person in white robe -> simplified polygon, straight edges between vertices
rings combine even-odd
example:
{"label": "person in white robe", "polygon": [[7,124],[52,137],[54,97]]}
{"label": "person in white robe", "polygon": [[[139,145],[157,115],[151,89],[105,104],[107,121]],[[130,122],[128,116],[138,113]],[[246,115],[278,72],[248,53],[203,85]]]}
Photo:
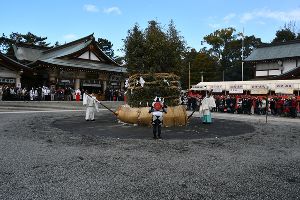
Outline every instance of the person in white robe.
{"label": "person in white robe", "polygon": [[95,111],[99,112],[99,109],[98,104],[96,98],[93,94],[89,95],[88,95],[85,93],[84,92],[83,99],[83,105],[87,106],[86,110],[86,114],[85,119],[87,121],[95,121],[94,114],[95,116]]}
{"label": "person in white robe", "polygon": [[33,88],[32,88],[29,93],[30,95],[30,99],[31,101],[35,100],[37,91]]}
{"label": "person in white robe", "polygon": [[212,123],[212,121],[211,112],[212,108],[216,107],[215,100],[213,96],[212,97],[211,93],[212,92],[208,93],[206,97],[201,101],[201,105],[199,110],[200,114],[201,119],[202,117],[202,122],[206,124]]}

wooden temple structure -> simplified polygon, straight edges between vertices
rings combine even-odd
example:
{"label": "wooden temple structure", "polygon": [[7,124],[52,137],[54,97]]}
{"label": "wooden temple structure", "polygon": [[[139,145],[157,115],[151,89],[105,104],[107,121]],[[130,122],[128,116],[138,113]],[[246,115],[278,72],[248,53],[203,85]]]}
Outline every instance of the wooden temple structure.
{"label": "wooden temple structure", "polygon": [[258,80],[269,80],[267,79],[277,80],[300,79],[300,40],[293,40],[291,41],[283,42],[272,44],[265,44],[260,46],[252,51],[252,52],[244,61],[252,65],[255,69],[255,79]]}
{"label": "wooden temple structure", "polygon": [[22,86],[21,83],[21,78],[24,77],[30,77],[32,73],[32,69],[31,68],[16,61],[8,57],[1,53],[0,54],[0,86],[5,85],[20,87]]}
{"label": "wooden temple structure", "polygon": [[43,86],[70,87],[74,89],[83,88],[99,92],[103,92],[108,88],[121,90],[124,86],[126,68],[121,66],[103,52],[100,48],[93,35],[93,34],[68,43],[55,47],[44,47],[22,44],[18,44],[14,45],[15,56],[20,63],[23,63],[32,70],[32,78],[31,83],[34,83],[34,86]]}

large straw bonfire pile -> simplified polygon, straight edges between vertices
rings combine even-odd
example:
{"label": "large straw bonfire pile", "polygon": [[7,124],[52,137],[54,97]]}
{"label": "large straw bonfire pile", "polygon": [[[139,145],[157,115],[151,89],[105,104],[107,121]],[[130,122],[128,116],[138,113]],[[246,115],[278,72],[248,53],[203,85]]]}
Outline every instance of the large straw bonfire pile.
{"label": "large straw bonfire pile", "polygon": [[187,120],[186,111],[183,106],[179,105],[180,91],[180,85],[179,78],[177,75],[170,73],[148,73],[146,74],[135,74],[129,77],[126,94],[126,98],[128,105],[124,105],[118,108],[117,113],[120,120],[127,123],[143,125],[151,125],[151,119],[152,115],[148,113],[149,109],[153,101],[156,96],[164,98],[164,104],[168,105],[167,112],[164,116],[164,126],[170,127],[171,126],[177,126],[186,125]]}

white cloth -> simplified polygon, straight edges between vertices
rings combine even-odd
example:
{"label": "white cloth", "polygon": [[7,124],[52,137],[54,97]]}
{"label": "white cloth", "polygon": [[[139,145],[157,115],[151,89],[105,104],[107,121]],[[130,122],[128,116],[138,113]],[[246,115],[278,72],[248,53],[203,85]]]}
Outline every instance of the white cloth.
{"label": "white cloth", "polygon": [[0,89],[0,102],[2,100],[3,90],[1,86]]}
{"label": "white cloth", "polygon": [[81,95],[81,93],[80,89],[77,89],[75,92],[76,95]]}
{"label": "white cloth", "polygon": [[143,78],[141,77],[140,76],[139,82],[142,87],[144,87],[145,82]]}
{"label": "white cloth", "polygon": [[126,79],[125,84],[125,88],[128,88],[129,86],[129,81],[130,80]]}
{"label": "white cloth", "polygon": [[152,114],[159,117],[162,117],[163,113],[160,111],[154,111]]}
{"label": "white cloth", "polygon": [[87,105],[87,96],[84,92],[83,97],[83,105]]}
{"label": "white cloth", "polygon": [[210,115],[210,110],[215,107],[216,107],[215,100],[213,97],[213,96],[208,97],[207,95],[201,102],[202,105],[201,105],[199,110],[200,114],[200,116],[206,115]]}
{"label": "white cloth", "polygon": [[170,85],[168,81],[166,79],[162,80],[166,83],[167,83],[168,87]]}
{"label": "white cloth", "polygon": [[91,97],[85,94],[84,95],[84,102],[85,100],[84,105],[86,105],[87,106],[85,119],[88,120],[94,120],[94,117],[95,111],[99,112],[98,102],[97,104],[96,100],[96,97]]}
{"label": "white cloth", "polygon": [[33,89],[31,89],[30,92],[30,100],[34,100],[34,99],[36,95],[37,91]]}

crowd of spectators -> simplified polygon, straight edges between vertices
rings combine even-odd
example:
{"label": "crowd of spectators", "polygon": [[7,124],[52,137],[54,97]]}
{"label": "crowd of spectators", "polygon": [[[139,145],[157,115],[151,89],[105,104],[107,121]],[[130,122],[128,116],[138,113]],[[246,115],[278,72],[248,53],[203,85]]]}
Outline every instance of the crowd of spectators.
{"label": "crowd of spectators", "polygon": [[122,90],[107,88],[104,93],[105,99],[107,101],[124,101],[124,91]]}
{"label": "crowd of spectators", "polygon": [[280,96],[274,96],[268,97],[250,96],[231,96],[215,96],[216,103],[216,107],[214,111],[219,112],[229,113],[246,114],[252,114],[265,115],[266,113],[279,116],[286,116],[295,118],[297,115],[299,107],[299,102],[295,96],[284,97]]}
{"label": "crowd of spectators", "polygon": [[[213,109],[213,112],[217,112],[237,114],[246,114],[251,115],[249,114],[265,115],[267,111],[271,115],[291,117],[295,118],[300,112],[299,103],[300,105],[300,99],[293,95],[289,96],[268,96],[268,100],[266,96],[235,95],[214,95],[216,103],[216,108]],[[203,96],[199,94],[189,94],[185,93],[181,95],[181,104],[186,105],[188,110],[197,110]]]}
{"label": "crowd of spectators", "polygon": [[[298,113],[300,113],[299,102],[300,99],[295,96],[269,96],[268,98],[263,96],[237,95],[214,95],[216,103],[216,108],[213,109],[214,112],[245,114],[249,114],[265,115],[266,113],[278,116],[282,116],[297,117]],[[81,99],[82,95],[85,91],[84,89],[80,90],[75,90],[70,87],[63,88],[61,87],[55,88],[53,87],[49,88],[45,86],[34,88],[22,88],[6,85],[0,85],[0,101],[70,101],[75,100],[77,95],[79,94]],[[197,110],[202,99],[203,95],[196,93],[181,93],[181,104],[186,106],[188,110]],[[110,88],[107,88],[104,92],[104,94],[98,93],[104,98],[100,100],[113,101],[124,101],[124,91]]]}
{"label": "crowd of spectators", "polygon": [[[44,86],[40,87],[24,88],[20,88],[8,85],[0,85],[0,101],[57,101],[71,101],[77,99],[75,95],[80,95],[79,100],[82,100],[82,94],[88,90],[83,89],[79,90],[75,90],[70,87],[48,87]],[[101,91],[97,91],[93,90],[87,92],[92,92],[99,96],[100,100],[113,101],[124,101],[124,92],[120,90],[113,89],[107,88],[103,94]]]}
{"label": "crowd of spectators", "polygon": [[72,100],[72,94],[74,94],[74,90],[71,88],[62,89],[60,87],[56,89],[54,88],[49,88],[45,86],[35,88],[33,87],[29,89],[27,88],[18,88],[18,87],[3,85],[5,86],[0,86],[0,92],[1,100],[4,101],[44,101],[65,100]]}

